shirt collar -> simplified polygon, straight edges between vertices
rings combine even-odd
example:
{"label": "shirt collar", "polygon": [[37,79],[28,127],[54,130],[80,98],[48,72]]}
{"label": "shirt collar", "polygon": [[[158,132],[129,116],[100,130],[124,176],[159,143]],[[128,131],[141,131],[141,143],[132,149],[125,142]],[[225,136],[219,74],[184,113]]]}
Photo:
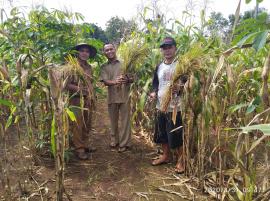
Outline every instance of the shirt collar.
{"label": "shirt collar", "polygon": [[110,61],[108,60],[107,64],[115,64],[121,62],[119,61],[121,60],[117,59],[114,61]]}

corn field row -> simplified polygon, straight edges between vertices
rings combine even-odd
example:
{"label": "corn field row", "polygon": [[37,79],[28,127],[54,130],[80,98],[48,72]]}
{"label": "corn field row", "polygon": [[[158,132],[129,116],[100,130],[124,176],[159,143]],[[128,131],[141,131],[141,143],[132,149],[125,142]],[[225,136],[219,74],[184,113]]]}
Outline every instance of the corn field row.
{"label": "corn field row", "polygon": [[[131,98],[133,115],[133,127],[147,133],[150,140],[153,128],[154,105],[148,101],[148,94],[151,90],[151,84],[154,68],[161,60],[159,45],[164,36],[169,35],[175,37],[178,45],[178,74],[187,74],[189,78],[182,97],[181,111],[183,115],[184,129],[184,158],[187,176],[199,178],[199,188],[219,200],[238,200],[245,201],[270,199],[269,171],[270,131],[269,120],[270,108],[269,84],[270,56],[269,36],[270,30],[269,16],[263,12],[257,19],[237,22],[232,34],[232,40],[228,45],[218,36],[211,35],[192,25],[188,26],[175,21],[172,29],[168,29],[166,23],[160,18],[150,21],[143,15],[144,27],[123,38],[119,47],[119,56],[126,57],[126,70],[136,74],[137,79],[132,88]],[[69,13],[57,10],[51,12],[44,8],[33,10],[26,17],[15,7],[8,18],[1,18],[0,28],[0,121],[1,147],[5,150],[8,135],[18,135],[20,140],[26,137],[33,161],[38,160],[38,155],[45,149],[49,149],[55,158],[56,180],[56,189],[58,200],[66,193],[63,184],[66,152],[69,147],[68,140],[69,119],[75,119],[69,107],[67,98],[63,92],[64,78],[72,70],[58,68],[58,64],[62,62],[70,47],[81,41],[88,42],[100,50],[97,59],[90,61],[93,67],[96,85],[95,89],[97,93],[103,93],[98,84],[100,65],[105,59],[101,52],[103,43],[96,39],[85,37],[91,30],[83,24],[77,23],[84,18],[79,13]],[[6,198],[11,200],[12,191],[9,185],[8,158],[4,150],[1,162],[2,174],[1,178],[5,191]],[[134,58],[129,58],[128,54],[134,47],[141,48],[142,53],[139,61]]]}

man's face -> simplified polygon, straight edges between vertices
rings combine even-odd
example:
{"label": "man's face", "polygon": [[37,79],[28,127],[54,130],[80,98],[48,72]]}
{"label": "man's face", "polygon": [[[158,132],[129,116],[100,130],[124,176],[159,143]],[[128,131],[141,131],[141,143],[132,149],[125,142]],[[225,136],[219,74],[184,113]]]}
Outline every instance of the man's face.
{"label": "man's face", "polygon": [[116,50],[114,46],[115,45],[110,44],[106,44],[104,47],[104,53],[107,58],[111,60],[112,59],[116,58]]}
{"label": "man's face", "polygon": [[175,57],[176,51],[176,46],[174,45],[166,45],[162,47],[161,50],[162,53],[165,59],[170,59],[174,57]]}
{"label": "man's face", "polygon": [[78,58],[82,60],[83,61],[87,61],[88,60],[90,56],[90,52],[88,48],[86,47],[81,47],[78,51]]}

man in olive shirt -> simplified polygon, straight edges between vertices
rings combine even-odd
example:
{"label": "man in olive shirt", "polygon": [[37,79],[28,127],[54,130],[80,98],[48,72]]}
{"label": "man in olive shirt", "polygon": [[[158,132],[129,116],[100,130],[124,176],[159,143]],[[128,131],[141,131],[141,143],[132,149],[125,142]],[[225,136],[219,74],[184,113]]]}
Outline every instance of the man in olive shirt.
{"label": "man in olive shirt", "polygon": [[[72,109],[76,117],[76,121],[71,123],[72,141],[77,155],[79,159],[84,160],[88,158],[87,152],[95,150],[89,148],[87,143],[88,141],[88,136],[91,126],[91,113],[93,106],[94,90],[92,84],[92,71],[91,67],[88,63],[87,60],[96,56],[97,50],[93,46],[83,43],[72,48],[77,51],[75,56],[82,71],[82,75],[75,73],[68,78],[68,82],[66,88],[68,90],[70,98],[69,103],[72,106],[76,106]],[[80,107],[84,107],[81,110]]]}
{"label": "man in olive shirt", "polygon": [[[108,62],[102,66],[101,73],[101,80],[108,88],[108,108],[111,124],[111,141],[110,146],[115,149],[119,144],[119,152],[125,152],[130,147],[131,139],[130,111],[130,103],[129,98],[130,84],[134,81],[126,75],[122,75],[121,68],[121,62],[117,59],[115,46],[112,44],[105,44],[103,49],[104,53],[108,60]],[[121,126],[119,130],[118,125],[119,117],[120,117]]]}

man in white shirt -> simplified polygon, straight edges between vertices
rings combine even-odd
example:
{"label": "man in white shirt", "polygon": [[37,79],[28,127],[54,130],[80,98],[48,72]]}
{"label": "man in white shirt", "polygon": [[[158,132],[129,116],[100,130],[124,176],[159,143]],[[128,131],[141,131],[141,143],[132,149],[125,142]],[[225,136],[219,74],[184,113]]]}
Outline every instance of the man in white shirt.
{"label": "man in white shirt", "polygon": [[[170,162],[171,156],[171,149],[176,151],[178,159],[175,169],[176,173],[184,173],[183,156],[183,134],[182,121],[180,109],[180,93],[181,89],[180,84],[173,86],[173,91],[172,98],[166,112],[161,112],[161,101],[163,96],[171,82],[172,78],[176,65],[175,58],[177,49],[175,40],[171,37],[166,37],[163,41],[160,46],[164,59],[162,63],[157,66],[154,76],[153,81],[153,87],[154,91],[150,95],[151,100],[157,99],[157,103],[156,107],[157,111],[155,127],[154,140],[155,143],[161,144],[163,154],[157,159],[152,162],[154,166]],[[176,123],[174,124],[172,120],[172,113],[175,106],[177,108]],[[178,82],[182,84],[187,80],[182,78]]]}

